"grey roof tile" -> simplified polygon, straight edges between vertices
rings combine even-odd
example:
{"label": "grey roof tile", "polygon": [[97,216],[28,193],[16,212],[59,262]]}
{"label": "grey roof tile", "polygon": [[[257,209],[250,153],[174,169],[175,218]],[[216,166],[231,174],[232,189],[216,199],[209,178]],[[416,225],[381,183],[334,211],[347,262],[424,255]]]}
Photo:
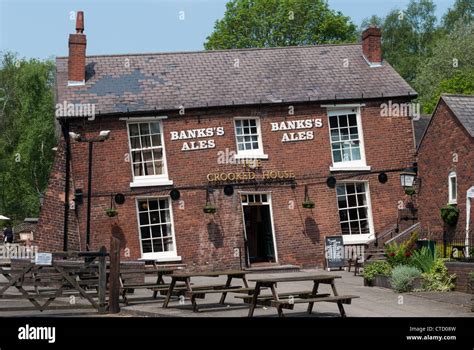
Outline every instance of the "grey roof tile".
{"label": "grey roof tile", "polygon": [[[381,67],[369,67],[362,55],[361,44],[271,48],[151,54],[141,54],[90,56],[86,58],[87,78],[85,86],[67,87],[67,57],[57,57],[57,102],[78,100],[82,103],[95,103],[98,111],[103,114],[155,110],[166,110],[177,109],[181,104],[187,108],[200,108],[208,106],[224,106],[238,104],[320,101],[417,95],[414,91],[386,61]],[[123,100],[125,96],[136,103],[128,103]],[[350,66],[344,67],[346,61]]]}
{"label": "grey roof tile", "polygon": [[471,137],[474,137],[474,95],[461,95],[447,94],[443,94],[441,97],[446,103],[456,116],[460,122],[469,133]]}

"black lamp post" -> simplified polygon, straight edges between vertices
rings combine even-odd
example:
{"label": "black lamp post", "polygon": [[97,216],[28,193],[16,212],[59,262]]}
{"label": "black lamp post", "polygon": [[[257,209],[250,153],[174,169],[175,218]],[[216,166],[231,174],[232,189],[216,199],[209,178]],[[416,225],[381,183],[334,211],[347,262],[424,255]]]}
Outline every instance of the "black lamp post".
{"label": "black lamp post", "polygon": [[68,133],[73,140],[80,142],[88,142],[88,182],[87,205],[86,242],[86,251],[89,251],[90,241],[90,232],[91,202],[92,180],[92,168],[93,146],[94,142],[103,142],[109,138],[110,130],[100,131],[100,132],[98,137],[88,138],[83,137],[79,134],[72,132]]}

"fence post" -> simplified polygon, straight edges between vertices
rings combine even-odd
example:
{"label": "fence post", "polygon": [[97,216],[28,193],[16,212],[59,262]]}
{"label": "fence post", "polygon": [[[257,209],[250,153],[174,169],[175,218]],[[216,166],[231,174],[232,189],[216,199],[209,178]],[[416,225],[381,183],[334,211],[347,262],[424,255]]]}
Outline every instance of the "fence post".
{"label": "fence post", "polygon": [[110,243],[110,261],[109,284],[109,313],[119,313],[120,311],[119,301],[120,285],[119,275],[120,273],[120,240],[112,235]]}
{"label": "fence post", "polygon": [[107,288],[106,271],[107,268],[106,263],[106,255],[107,250],[103,245],[99,251],[99,289],[98,293],[99,301],[99,308],[98,313],[106,313],[106,286]]}

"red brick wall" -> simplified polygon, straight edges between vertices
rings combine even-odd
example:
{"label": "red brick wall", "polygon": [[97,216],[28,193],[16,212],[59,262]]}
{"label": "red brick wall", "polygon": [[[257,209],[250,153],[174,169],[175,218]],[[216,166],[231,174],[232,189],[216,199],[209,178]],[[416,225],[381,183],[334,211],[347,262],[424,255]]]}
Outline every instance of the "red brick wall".
{"label": "red brick wall", "polygon": [[[207,185],[206,175],[211,172],[240,171],[243,165],[217,164],[217,152],[225,149],[236,150],[233,116],[261,116],[264,152],[269,155],[268,160],[262,160],[263,170],[291,170],[295,172],[298,185],[294,190],[288,185],[280,185],[253,187],[237,187],[232,197],[225,196],[220,187],[210,197],[217,207],[216,214],[204,214],[202,210],[206,197],[205,189],[181,189],[182,210],[179,202],[173,202],[173,213],[178,254],[189,267],[202,268],[239,267],[239,259],[233,256],[233,247],[243,247],[243,220],[238,190],[271,191],[274,223],[279,262],[283,264],[292,263],[307,266],[322,265],[324,236],[338,234],[340,230],[335,190],[327,187],[326,178],[330,175],[331,155],[329,141],[328,121],[326,110],[315,104],[295,105],[295,116],[288,116],[288,106],[248,108],[235,108],[201,111],[186,111],[186,115],[170,114],[164,122],[164,136],[169,177],[177,188]],[[170,188],[144,187],[131,189],[129,185],[132,180],[131,167],[127,161],[129,152],[126,123],[115,118],[101,118],[94,121],[77,121],[71,125],[71,130],[86,136],[96,136],[100,130],[111,129],[111,138],[104,143],[96,144],[94,150],[91,241],[95,247],[108,243],[112,223],[117,222],[121,225],[125,238],[124,247],[129,248],[131,255],[127,258],[135,259],[140,257],[136,211],[136,196],[148,196],[168,195]],[[408,118],[380,116],[380,102],[370,102],[361,110],[367,162],[374,171],[408,167],[413,161],[413,140],[411,122]],[[397,202],[406,199],[400,186],[398,173],[389,173],[389,183],[379,184],[376,174],[365,175],[357,178],[369,181],[375,230],[379,231],[388,225],[396,222]],[[223,126],[226,135],[213,137],[217,148],[205,150],[182,152],[181,147],[184,140],[170,141],[170,132],[174,131]],[[270,123],[291,120],[322,118],[323,128],[314,128],[315,139],[308,141],[281,143],[282,131],[272,132]],[[75,188],[83,188],[85,201],[78,209],[79,225],[83,243],[86,223],[87,155],[87,144],[72,142],[72,170]],[[127,202],[117,206],[119,213],[118,218],[108,218],[105,214],[105,209],[110,206],[110,193],[125,193]],[[309,183],[309,194],[316,204],[313,210],[301,208],[305,183]]]}
{"label": "red brick wall", "polygon": [[[444,228],[444,224],[440,216],[440,208],[448,203],[448,174],[452,171],[456,171],[458,184],[457,197],[457,205],[460,210],[460,215],[457,225],[454,230],[460,231],[465,229],[466,221],[466,192],[470,186],[474,185],[474,176],[472,167],[474,163],[474,141],[452,113],[445,103],[441,100],[426,133],[418,152],[419,177],[421,181],[421,187],[418,194],[419,214],[422,227],[427,230],[441,232]],[[453,152],[458,154],[458,162],[453,162]],[[474,214],[474,208],[471,207],[471,219]],[[471,231],[474,226],[471,222]]]}
{"label": "red brick wall", "polygon": [[[65,168],[66,162],[65,143],[63,138],[58,145],[48,184],[47,191],[45,192],[43,205],[34,237],[34,241],[39,247],[39,251],[63,251],[64,235],[63,227],[64,223],[65,193]],[[74,210],[70,210],[68,223],[69,227],[68,242],[68,248],[71,250],[80,250],[78,224]],[[74,184],[71,180],[70,184],[71,192],[68,199],[72,200]]]}
{"label": "red brick wall", "polygon": [[455,286],[455,290],[460,292],[469,293],[473,293],[474,295],[474,290],[471,289],[469,283],[470,283],[469,278],[469,274],[474,271],[474,267],[472,263],[452,262],[445,262],[446,266],[448,269],[449,274],[456,274]]}

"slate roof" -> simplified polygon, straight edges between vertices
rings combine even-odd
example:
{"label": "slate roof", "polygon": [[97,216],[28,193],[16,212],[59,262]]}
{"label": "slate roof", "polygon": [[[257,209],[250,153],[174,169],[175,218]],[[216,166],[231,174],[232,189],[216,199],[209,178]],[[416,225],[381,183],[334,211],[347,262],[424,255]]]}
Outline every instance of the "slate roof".
{"label": "slate roof", "polygon": [[419,119],[415,119],[413,120],[414,132],[416,147],[418,147],[430,121],[431,117],[430,115],[421,115]]}
{"label": "slate roof", "polygon": [[210,106],[224,106],[287,102],[324,101],[417,95],[414,91],[386,61],[381,67],[370,67],[362,55],[362,46],[358,44],[271,48],[169,53],[90,56],[86,57],[86,86],[67,87],[67,57],[57,57],[57,103],[94,103],[96,113],[105,114],[131,112],[175,110],[182,106],[186,108],[204,108]]}
{"label": "slate roof", "polygon": [[452,111],[470,135],[472,137],[474,137],[474,95],[459,95],[443,94],[441,97]]}

